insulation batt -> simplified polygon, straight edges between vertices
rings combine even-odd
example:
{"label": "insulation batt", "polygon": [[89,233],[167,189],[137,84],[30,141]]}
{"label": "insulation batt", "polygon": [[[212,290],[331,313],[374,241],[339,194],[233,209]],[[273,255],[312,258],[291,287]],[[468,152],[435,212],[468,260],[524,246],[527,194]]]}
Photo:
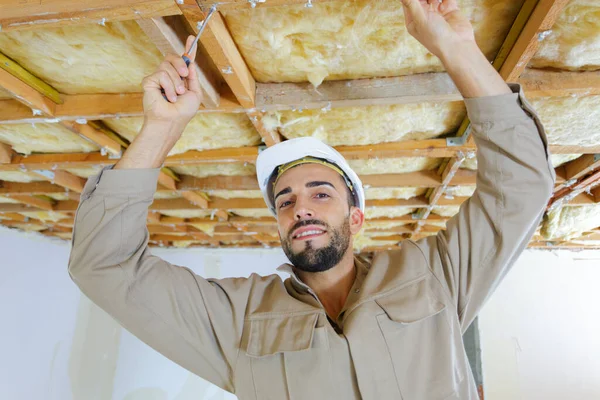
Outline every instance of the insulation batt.
{"label": "insulation batt", "polygon": [[84,152],[99,151],[99,147],[62,127],[61,125],[49,123],[37,123],[35,124],[16,124],[0,125],[0,142],[11,145],[15,151],[22,154],[41,153],[61,153]]}
{"label": "insulation batt", "polygon": [[263,119],[266,129],[278,129],[281,134],[289,139],[308,136],[317,138],[332,146],[345,145],[362,145],[409,140],[421,140],[428,139],[456,131],[467,113],[463,102],[402,104],[379,106],[336,108],[326,111],[315,109],[299,111],[280,111],[268,114]]}
{"label": "insulation batt", "polygon": [[571,0],[566,6],[562,13],[553,26],[551,32],[542,42],[538,51],[530,63],[530,67],[539,68],[544,68],[548,67],[571,70],[600,70],[600,2],[596,0]]}
{"label": "insulation batt", "polygon": [[[556,168],[568,162],[576,159],[580,157],[580,154],[550,154],[550,158],[552,165]],[[461,168],[473,170],[477,169],[477,158],[472,158],[470,159],[465,159],[461,165]]]}
{"label": "insulation batt", "polygon": [[600,96],[576,96],[574,97],[552,97],[533,99],[531,103],[537,111],[544,126],[547,134],[549,143],[554,144],[587,146],[600,144],[600,131],[597,126],[600,126]]}
{"label": "insulation batt", "polygon": [[0,51],[61,92],[68,94],[141,92],[141,79],[154,71],[162,59],[161,53],[134,21],[108,23],[104,25],[96,24],[77,25],[0,33]]}
{"label": "insulation batt", "polygon": [[221,175],[226,176],[248,176],[255,175],[255,165],[233,164],[203,164],[201,165],[179,166],[171,167],[172,170],[179,174],[195,176],[200,178],[204,177]]}
{"label": "insulation batt", "polygon": [[38,181],[42,181],[45,179],[31,173],[19,171],[0,171],[0,180],[12,182],[21,182],[25,183]]}
{"label": "insulation batt", "polygon": [[387,174],[400,173],[404,173],[435,169],[438,168],[441,163],[441,159],[436,158],[418,157],[406,157],[402,158],[373,159],[357,160],[348,160],[348,163],[353,170],[359,175]]}
{"label": "insulation batt", "polygon": [[583,232],[600,227],[600,205],[586,205],[584,206],[564,206],[550,212],[543,221],[541,233],[545,238],[550,240],[557,239],[569,239],[580,236]]}
{"label": "insulation batt", "polygon": [[[314,4],[312,8],[307,8],[302,4],[297,5],[228,11],[224,12],[227,25],[236,43],[256,80],[260,82],[297,82],[308,81],[317,87],[324,80],[354,79],[372,77],[394,76],[443,70],[441,62],[408,34],[404,21],[403,11],[399,2],[388,0],[326,2]],[[490,60],[496,55],[524,0],[508,1],[486,0],[458,0],[459,6],[474,24],[478,44]]]}
{"label": "insulation batt", "polygon": [[[198,115],[190,121],[179,140],[169,154],[171,155],[183,153],[189,150],[202,150],[220,148],[251,146],[261,144],[261,138],[246,115],[240,114],[215,113]],[[103,120],[112,129],[131,142],[142,128],[143,118],[121,118]]]}

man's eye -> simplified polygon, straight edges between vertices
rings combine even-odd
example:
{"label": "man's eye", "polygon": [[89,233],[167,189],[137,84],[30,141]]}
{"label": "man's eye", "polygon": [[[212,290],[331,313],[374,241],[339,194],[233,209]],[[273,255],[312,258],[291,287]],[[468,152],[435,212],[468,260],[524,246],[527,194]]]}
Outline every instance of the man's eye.
{"label": "man's eye", "polygon": [[284,201],[286,202],[282,202],[279,207],[280,209],[292,203],[289,201]]}
{"label": "man's eye", "polygon": [[331,197],[327,194],[323,193],[321,193],[317,194],[317,197],[320,198],[324,198]]}

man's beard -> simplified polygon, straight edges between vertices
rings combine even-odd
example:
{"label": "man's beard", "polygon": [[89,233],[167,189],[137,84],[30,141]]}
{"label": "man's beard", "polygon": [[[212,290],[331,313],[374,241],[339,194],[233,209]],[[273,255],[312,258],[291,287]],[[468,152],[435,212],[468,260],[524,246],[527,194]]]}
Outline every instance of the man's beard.
{"label": "man's beard", "polygon": [[[285,239],[281,238],[282,247],[286,255],[294,267],[306,272],[324,272],[334,267],[341,261],[349,246],[351,234],[349,219],[346,218],[343,224],[339,228],[334,229],[323,222],[318,220],[309,220],[301,221],[292,227]],[[330,242],[327,246],[320,248],[314,248],[311,240],[305,241],[305,249],[295,254],[292,249],[292,240],[291,233],[303,226],[311,225],[324,226],[331,237]]]}

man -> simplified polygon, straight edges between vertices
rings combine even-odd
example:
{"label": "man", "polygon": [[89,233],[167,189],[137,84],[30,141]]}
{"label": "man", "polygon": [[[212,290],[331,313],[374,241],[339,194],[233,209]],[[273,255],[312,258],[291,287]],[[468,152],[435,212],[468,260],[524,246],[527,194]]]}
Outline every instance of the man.
{"label": "man", "polygon": [[[409,32],[441,60],[464,97],[478,147],[477,191],[439,234],[416,242],[406,241],[400,250],[378,254],[370,266],[353,259],[353,238],[364,222],[364,194],[358,178],[338,153],[312,138],[285,142],[262,152],[256,164],[260,187],[277,220],[282,246],[292,264],[279,267],[292,275],[283,282],[277,275],[215,280],[203,278],[152,255],[147,245],[146,215],[155,189],[160,166],[200,104],[201,96],[196,74],[176,56],[169,56],[156,73],[143,80],[145,121],[140,133],[118,163],[87,182],[76,217],[69,272],[83,292],[139,338],[185,368],[244,399],[264,400],[301,399],[477,399],[477,393],[460,337],[526,245],[538,225],[554,181],[543,130],[533,110],[518,93],[518,87],[509,88],[478,49],[470,23],[459,13],[455,0],[433,1],[402,0]],[[170,102],[164,100],[159,89],[163,88]]]}

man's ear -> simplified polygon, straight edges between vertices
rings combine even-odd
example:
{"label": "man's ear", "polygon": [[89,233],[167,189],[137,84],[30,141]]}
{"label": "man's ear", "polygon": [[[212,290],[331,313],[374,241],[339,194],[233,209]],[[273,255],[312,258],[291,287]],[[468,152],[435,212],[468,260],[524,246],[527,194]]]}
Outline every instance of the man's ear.
{"label": "man's ear", "polygon": [[358,233],[361,229],[364,223],[364,215],[362,211],[358,207],[352,206],[350,210],[350,228],[352,235]]}

